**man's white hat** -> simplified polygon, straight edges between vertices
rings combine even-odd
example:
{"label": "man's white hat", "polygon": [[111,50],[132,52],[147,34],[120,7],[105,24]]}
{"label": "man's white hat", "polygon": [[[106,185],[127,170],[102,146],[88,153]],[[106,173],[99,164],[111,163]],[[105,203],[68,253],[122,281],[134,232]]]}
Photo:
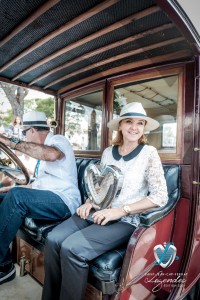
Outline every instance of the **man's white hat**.
{"label": "man's white hat", "polygon": [[113,130],[118,131],[119,126],[119,122],[124,119],[131,118],[135,118],[143,120],[146,120],[145,131],[150,131],[154,130],[159,127],[159,122],[147,116],[147,115],[141,103],[137,102],[133,102],[128,104],[123,107],[118,118],[112,120],[107,124],[108,128],[112,129]]}
{"label": "man's white hat", "polygon": [[24,114],[23,117],[23,126],[26,127],[35,127],[33,126],[42,127],[50,127],[47,123],[47,119],[45,113],[43,112],[35,111],[31,111],[29,112]]}

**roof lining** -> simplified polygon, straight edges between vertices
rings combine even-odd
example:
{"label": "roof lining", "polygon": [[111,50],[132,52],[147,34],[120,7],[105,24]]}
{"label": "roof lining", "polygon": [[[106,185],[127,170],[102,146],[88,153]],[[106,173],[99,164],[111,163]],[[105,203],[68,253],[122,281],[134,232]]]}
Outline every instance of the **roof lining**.
{"label": "roof lining", "polygon": [[29,88],[45,93],[55,96],[57,95],[57,92],[53,90],[48,89],[46,90],[43,89],[43,88],[36,86],[30,87],[29,84],[24,83],[19,81],[12,82],[10,79],[0,76],[0,81],[15,85],[24,87]]}
{"label": "roof lining", "polygon": [[125,44],[135,41],[138,39],[143,38],[148,35],[150,35],[161,31],[167,29],[174,27],[174,25],[170,23],[171,24],[165,24],[161,26],[157,27],[154,28],[141,33],[139,33],[131,37],[126,38],[122,40],[112,43],[97,49],[98,50],[93,50],[67,62],[64,64],[55,68],[44,74],[34,79],[30,84],[31,85],[47,77],[52,74],[56,73],[56,72],[61,70],[74,64],[84,60],[92,57],[98,54],[102,53],[106,51],[122,45]]}
{"label": "roof lining", "polygon": [[[105,0],[104,2],[97,5],[86,12],[85,12],[72,20],[63,25],[49,34],[47,35],[43,38],[39,40],[28,48],[23,51],[18,55],[7,63],[2,67],[1,66],[0,71],[3,71],[19,60],[38,48],[42,46],[44,44],[57,36],[73,27],[87,19],[103,10],[104,10],[110,6],[114,5],[116,3],[120,1],[118,0]],[[25,74],[25,73],[20,72],[16,77],[12,79],[13,81]]]}
{"label": "roof lining", "polygon": [[[171,62],[189,57],[191,53],[189,50],[180,50],[182,51],[177,51],[172,53],[159,56],[151,58],[144,59],[144,60],[126,64],[121,66],[98,73],[89,77],[85,77],[84,79],[79,80],[78,85],[79,87],[84,84],[88,83],[92,83],[92,81],[104,78],[104,77],[113,75],[114,74],[119,74],[120,72],[127,71],[133,69],[139,68],[143,66],[148,66],[156,64],[162,62],[166,62],[171,61]],[[68,85],[58,90],[58,94],[62,94],[76,87],[77,87],[77,82]]]}
{"label": "roof lining", "polygon": [[[99,0],[70,0],[66,1],[54,0],[47,1],[43,0],[33,0],[29,3],[25,1],[19,4],[11,0],[9,6],[6,1],[2,3],[1,17],[2,23],[2,31],[0,45],[0,75],[3,80],[15,84],[29,87],[54,94],[63,89],[71,90],[72,86],[77,87],[88,81],[93,82],[97,79],[120,75],[127,70],[127,66],[132,66],[132,72],[148,66],[156,68],[162,64],[167,65],[167,57],[170,63],[181,62],[192,59],[197,54],[192,36],[189,40],[179,25],[181,16],[177,15],[178,21],[171,17],[171,9],[173,17],[176,13],[170,3],[164,10],[160,0],[135,0],[133,4],[132,0],[109,0],[105,1]],[[7,13],[9,7],[9,15]]]}
{"label": "roof lining", "polygon": [[[155,6],[136,13],[128,17],[102,29],[84,38],[65,47],[42,59],[37,63],[31,66],[22,72],[21,72],[12,79],[14,81],[29,72],[47,62],[50,60],[54,59],[70,50],[71,50],[81,45],[85,44],[85,43],[103,35],[108,33],[109,32],[117,29],[126,25],[130,23],[146,16],[150,14],[152,14],[158,11],[160,11],[160,8]],[[4,69],[0,69],[1,72]]]}
{"label": "roof lining", "polygon": [[157,48],[161,47],[166,46],[172,43],[177,43],[184,40],[183,36],[178,38],[175,38],[171,39],[151,45],[141,48],[136,49],[125,53],[122,53],[113,57],[107,59],[102,61],[96,62],[98,63],[91,64],[85,68],[79,69],[64,76],[46,85],[44,88],[45,89],[58,83],[77,74],[87,71],[93,68],[102,66],[102,65],[122,59],[126,57],[141,53],[142,52],[148,51]]}
{"label": "roof lining", "polygon": [[12,32],[3,39],[0,42],[0,47],[1,47],[15,36],[24,29],[30,24],[34,21],[40,16],[46,12],[48,10],[54,6],[59,2],[62,0],[51,0],[49,1],[40,7],[30,16],[20,24],[16,27],[15,28]]}

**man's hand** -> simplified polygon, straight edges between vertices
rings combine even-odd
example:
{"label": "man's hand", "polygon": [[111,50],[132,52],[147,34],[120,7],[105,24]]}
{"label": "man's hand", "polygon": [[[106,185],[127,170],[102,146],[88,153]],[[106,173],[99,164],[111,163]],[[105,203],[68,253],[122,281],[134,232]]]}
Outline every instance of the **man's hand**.
{"label": "man's hand", "polygon": [[1,181],[1,182],[4,188],[5,187],[10,186],[14,184],[14,180],[13,180],[8,176],[7,176],[3,177],[3,179]]}
{"label": "man's hand", "polygon": [[8,192],[12,187],[13,189],[13,186],[8,186],[0,188],[0,193],[4,193]]}

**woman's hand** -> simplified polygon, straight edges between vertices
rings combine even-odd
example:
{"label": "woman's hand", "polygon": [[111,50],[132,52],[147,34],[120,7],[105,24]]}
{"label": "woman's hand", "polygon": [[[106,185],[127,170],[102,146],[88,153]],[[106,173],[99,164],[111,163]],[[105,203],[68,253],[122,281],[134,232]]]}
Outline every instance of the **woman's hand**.
{"label": "woman's hand", "polygon": [[110,221],[118,220],[119,219],[123,216],[125,215],[122,208],[108,208],[110,209],[105,209],[97,211],[93,214],[94,223],[98,224],[105,225]]}
{"label": "woman's hand", "polygon": [[90,201],[88,200],[86,200],[85,204],[81,205],[77,210],[78,211],[76,211],[79,217],[85,219],[88,217],[91,209],[93,207]]}

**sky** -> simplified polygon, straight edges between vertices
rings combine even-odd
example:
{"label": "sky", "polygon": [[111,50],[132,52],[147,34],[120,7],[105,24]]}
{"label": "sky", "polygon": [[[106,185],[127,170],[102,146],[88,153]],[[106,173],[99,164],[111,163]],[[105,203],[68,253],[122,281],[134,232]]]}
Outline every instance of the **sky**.
{"label": "sky", "polygon": [[[10,104],[2,89],[0,89],[0,110],[1,112],[5,112],[9,109],[11,108]],[[50,97],[51,95],[40,92],[35,90],[29,89],[29,93],[28,94],[25,98],[25,100],[33,99],[36,98],[45,99]]]}
{"label": "sky", "polygon": [[25,98],[25,100],[37,98],[44,99],[49,98],[51,95],[40,92],[35,90],[29,89],[29,93],[28,94]]}
{"label": "sky", "polygon": [[200,1],[198,0],[189,0],[191,1],[185,0],[178,0],[179,3],[185,11],[188,16],[192,22],[199,34],[200,34],[200,26],[199,17],[200,5]]}

